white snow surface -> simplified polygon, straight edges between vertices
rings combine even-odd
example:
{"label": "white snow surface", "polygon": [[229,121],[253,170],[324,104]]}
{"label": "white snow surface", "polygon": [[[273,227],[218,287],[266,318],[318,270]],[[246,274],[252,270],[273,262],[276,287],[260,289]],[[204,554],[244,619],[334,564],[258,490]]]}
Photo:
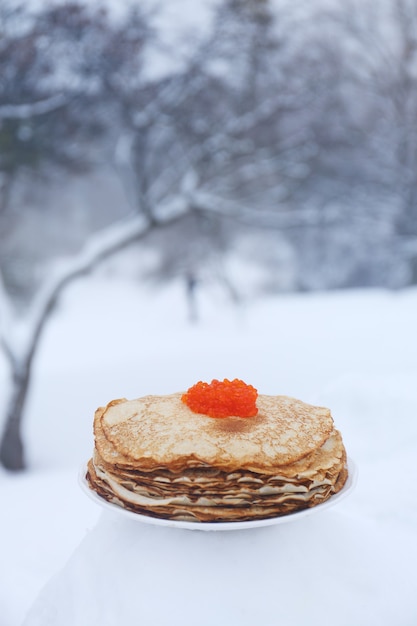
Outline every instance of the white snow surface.
{"label": "white snow surface", "polygon": [[[270,297],[235,308],[216,291],[200,295],[200,322],[190,326],[180,284],[156,292],[116,276],[99,274],[70,288],[45,334],[38,358],[25,424],[30,472],[17,476],[0,471],[2,506],[0,542],[0,626],[115,626],[121,624],[223,626],[305,626],[370,626],[414,626],[417,622],[415,566],[417,559],[417,482],[414,475],[417,452],[417,291],[358,291]],[[257,529],[221,532],[202,532],[152,526],[104,512],[83,493],[76,482],[80,466],[92,453],[92,419],[95,408],[117,397],[131,398],[150,393],[167,393],[185,389],[197,381],[238,377],[256,386],[260,393],[293,395],[305,401],[330,407],[336,424],[343,434],[349,456],[355,460],[360,473],[356,489],[337,506],[291,523]],[[0,360],[0,384],[6,384],[4,363]]]}

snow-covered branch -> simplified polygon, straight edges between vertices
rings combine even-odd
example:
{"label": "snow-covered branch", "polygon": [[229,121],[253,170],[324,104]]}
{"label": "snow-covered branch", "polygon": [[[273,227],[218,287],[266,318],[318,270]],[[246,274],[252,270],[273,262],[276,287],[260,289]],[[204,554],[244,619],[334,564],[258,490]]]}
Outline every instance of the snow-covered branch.
{"label": "snow-covered branch", "polygon": [[140,216],[136,216],[119,224],[111,226],[104,231],[98,233],[90,239],[80,253],[74,257],[62,260],[56,264],[53,272],[38,293],[31,309],[30,319],[26,320],[28,336],[32,337],[32,341],[27,342],[28,348],[30,343],[36,342],[49,312],[53,307],[60,294],[66,286],[77,278],[91,271],[100,261],[126,246],[130,243],[144,235],[149,230],[149,224]]}
{"label": "snow-covered branch", "polygon": [[65,287],[79,277],[89,272],[97,266],[99,262],[146,235],[153,228],[181,219],[188,209],[188,204],[183,196],[179,196],[160,208],[157,218],[152,221],[141,215],[136,215],[113,225],[91,237],[81,252],[74,257],[63,260],[55,265],[55,269],[38,293],[33,304],[30,320],[26,320],[29,337],[33,338],[27,342],[27,349],[31,350],[30,344],[36,343],[45,322],[48,314],[53,307],[57,299]]}
{"label": "snow-covered branch", "polygon": [[0,105],[0,119],[28,119],[32,117],[45,114],[55,110],[63,106],[67,103],[68,99],[64,94],[58,94],[36,102],[20,104],[6,104]]}

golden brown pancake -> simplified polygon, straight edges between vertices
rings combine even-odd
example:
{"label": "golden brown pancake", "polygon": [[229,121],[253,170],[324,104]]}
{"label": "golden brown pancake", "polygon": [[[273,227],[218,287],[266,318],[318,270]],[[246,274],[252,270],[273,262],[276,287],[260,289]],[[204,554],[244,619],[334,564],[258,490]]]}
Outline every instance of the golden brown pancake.
{"label": "golden brown pancake", "polygon": [[336,430],[329,409],[316,407],[285,396],[257,396],[258,415],[249,418],[231,417],[218,419],[192,412],[181,400],[181,392],[165,396],[148,396],[130,401],[123,399],[114,401],[96,411],[94,422],[95,450],[88,466],[87,478],[92,489],[105,499],[138,513],[157,517],[205,522],[259,519],[283,515],[324,502],[343,487],[347,477],[346,454],[340,433]]}
{"label": "golden brown pancake", "polygon": [[124,459],[145,468],[160,465],[177,469],[193,465],[206,464],[217,467],[258,469],[263,471],[272,470],[277,466],[289,464],[303,457],[323,444],[333,430],[333,420],[328,409],[312,406],[285,396],[259,396],[257,403],[259,411],[257,416],[250,418],[233,417],[217,419],[193,412],[181,400],[181,392],[166,396],[148,396],[130,401],[114,401],[107,406],[98,419],[97,432],[101,431],[105,438]]}

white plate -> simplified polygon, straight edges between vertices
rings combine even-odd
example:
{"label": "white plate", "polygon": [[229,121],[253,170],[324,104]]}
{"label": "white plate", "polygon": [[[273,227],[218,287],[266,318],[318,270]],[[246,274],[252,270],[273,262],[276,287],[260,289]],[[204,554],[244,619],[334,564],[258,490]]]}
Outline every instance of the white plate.
{"label": "white plate", "polygon": [[352,459],[348,458],[348,478],[343,488],[336,494],[332,496],[325,502],[316,506],[285,515],[271,518],[249,521],[219,522],[198,522],[175,520],[171,520],[147,516],[130,511],[120,506],[107,501],[90,488],[86,478],[86,465],[81,468],[79,474],[79,483],[83,491],[95,502],[107,510],[139,522],[154,525],[176,528],[206,531],[235,530],[247,529],[292,522],[304,517],[324,510],[338,503],[352,491],[356,484],[357,480],[357,469],[356,465]]}

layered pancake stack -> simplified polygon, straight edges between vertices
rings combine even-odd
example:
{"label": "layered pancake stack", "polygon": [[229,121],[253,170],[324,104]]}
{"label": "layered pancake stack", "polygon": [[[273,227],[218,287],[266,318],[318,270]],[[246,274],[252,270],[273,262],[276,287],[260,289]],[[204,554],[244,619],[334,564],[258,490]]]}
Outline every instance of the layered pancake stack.
{"label": "layered pancake stack", "polygon": [[88,463],[87,478],[90,487],[105,499],[127,509],[144,515],[168,519],[201,522],[225,522],[263,519],[284,515],[322,503],[342,488],[347,478],[346,453],[340,433],[335,428],[329,409],[313,406],[289,397],[259,395],[256,400],[257,414],[246,418],[233,416],[216,419],[205,414],[192,411],[182,399],[182,393],[163,396],[148,396],[133,400],[115,400],[96,411],[94,422],[95,446],[93,456]]}

